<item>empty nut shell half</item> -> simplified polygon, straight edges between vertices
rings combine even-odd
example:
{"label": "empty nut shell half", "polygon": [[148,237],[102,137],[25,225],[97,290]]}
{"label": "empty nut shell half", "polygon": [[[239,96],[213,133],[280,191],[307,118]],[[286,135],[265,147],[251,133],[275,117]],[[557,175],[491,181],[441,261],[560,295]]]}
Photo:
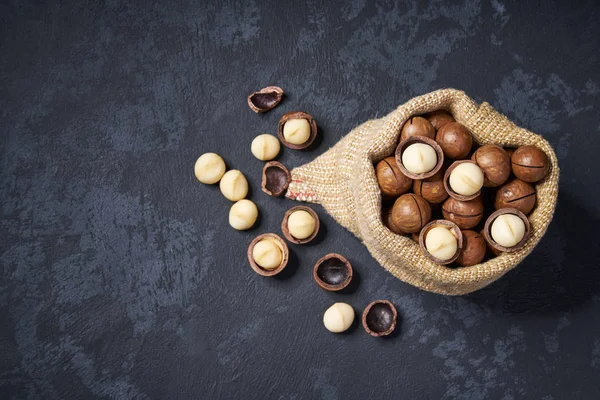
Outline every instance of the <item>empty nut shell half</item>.
{"label": "empty nut shell half", "polygon": [[317,261],[313,269],[313,277],[316,283],[322,288],[329,291],[338,291],[343,289],[351,282],[353,275],[353,270],[350,263],[346,258],[339,254],[331,253],[326,255]]}
{"label": "empty nut shell half", "polygon": [[291,176],[289,170],[282,164],[276,161],[272,161],[265,164],[263,168],[261,185],[262,191],[271,196],[279,197],[286,191],[291,181]]}
{"label": "empty nut shell half", "polygon": [[[307,206],[295,206],[290,209],[285,213],[282,221],[281,226],[282,231],[285,238],[292,243],[299,244],[305,244],[311,242],[317,235],[319,231],[320,227],[320,221],[318,216],[316,212],[311,208]],[[304,211],[308,212],[315,221],[315,225],[313,233],[305,239],[298,239],[293,236],[290,232],[288,226],[288,222],[290,215],[297,211]]]}
{"label": "empty nut shell half", "polygon": [[446,171],[444,178],[444,185],[450,197],[454,198],[461,201],[466,201],[471,200],[477,197],[481,194],[481,190],[471,195],[462,195],[454,191],[449,183],[451,174],[458,165],[465,163],[469,163],[477,165],[474,161],[470,160],[462,160],[460,161],[456,161],[451,164]]}
{"label": "empty nut shell half", "polygon": [[[444,155],[440,146],[433,140],[423,136],[410,136],[399,144],[396,149],[395,155],[397,164],[402,173],[406,176],[412,179],[426,179],[436,174],[441,169],[444,162]],[[435,151],[437,158],[437,162],[434,168],[430,171],[423,173],[412,173],[405,168],[402,162],[402,154],[407,147],[416,143],[422,143],[431,146]]]}
{"label": "empty nut shell half", "polygon": [[[504,208],[496,211],[489,216],[486,221],[483,232],[483,235],[490,247],[494,250],[494,254],[498,254],[498,252],[514,252],[521,249],[530,236],[530,224],[528,218],[520,211],[514,208]],[[521,219],[525,226],[525,232],[523,238],[515,245],[511,247],[506,247],[499,244],[492,238],[491,229],[493,223],[497,217],[506,214],[511,214],[515,215]]]}
{"label": "empty nut shell half", "polygon": [[[247,254],[249,262],[253,270],[260,275],[265,276],[274,276],[281,272],[287,265],[289,257],[289,250],[287,245],[281,237],[273,233],[266,233],[260,235],[253,239],[248,248]],[[276,242],[281,251],[282,259],[281,263],[275,269],[265,269],[258,265],[254,259],[253,253],[255,245],[259,242],[266,239],[270,239]]]}
{"label": "empty nut shell half", "polygon": [[376,300],[368,305],[365,309],[362,316],[362,323],[366,332],[375,337],[379,337],[386,336],[393,332],[397,323],[397,311],[393,304],[386,300]]}
{"label": "empty nut shell half", "polygon": [[[314,141],[317,135],[317,126],[315,121],[312,116],[304,112],[295,111],[287,113],[280,119],[278,127],[278,135],[280,140],[286,147],[297,150],[307,149]],[[297,144],[291,143],[287,141],[284,135],[284,126],[287,121],[296,119],[304,119],[308,121],[310,128],[310,134],[308,139],[305,143]]]}
{"label": "empty nut shell half", "polygon": [[[461,231],[458,226],[454,223],[450,221],[446,220],[434,220],[429,223],[422,228],[419,238],[419,244],[423,254],[431,260],[437,264],[442,265],[446,265],[451,263],[455,261],[459,256],[463,246],[463,236]],[[456,238],[457,240],[457,248],[456,252],[452,258],[445,260],[440,259],[432,255],[427,249],[425,244],[427,235],[430,230],[437,226],[444,226],[450,229]]]}
{"label": "empty nut shell half", "polygon": [[257,92],[252,93],[248,97],[248,104],[252,111],[257,113],[261,113],[266,112],[276,107],[280,103],[282,99],[284,94],[283,90],[279,87],[275,86],[269,86],[264,88]]}

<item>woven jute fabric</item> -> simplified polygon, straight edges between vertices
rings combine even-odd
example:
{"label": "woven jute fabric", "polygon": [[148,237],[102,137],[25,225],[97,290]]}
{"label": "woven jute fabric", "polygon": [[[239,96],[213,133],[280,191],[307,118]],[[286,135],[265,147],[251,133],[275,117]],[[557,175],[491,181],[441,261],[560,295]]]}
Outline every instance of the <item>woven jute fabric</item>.
{"label": "woven jute fabric", "polygon": [[[356,127],[333,147],[311,162],[291,171],[292,181],[286,194],[287,198],[321,204],[336,221],[360,238],[374,258],[387,270],[401,280],[427,291],[448,295],[461,295],[475,291],[493,282],[520,263],[540,241],[552,219],[558,195],[559,169],[555,153],[549,143],[540,136],[517,126],[486,103],[478,105],[463,92],[452,89],[442,89],[410,100],[383,118],[368,121]],[[457,121],[468,127],[479,144],[496,144],[509,147],[517,147],[523,145],[536,145],[547,154],[551,163],[549,175],[537,185],[537,205],[529,217],[531,225],[531,236],[521,250],[511,253],[506,253],[483,263],[469,267],[453,268],[437,265],[423,255],[417,243],[406,237],[394,234],[381,223],[381,195],[376,179],[374,163],[394,153],[402,126],[409,117],[444,108],[451,112]]]}

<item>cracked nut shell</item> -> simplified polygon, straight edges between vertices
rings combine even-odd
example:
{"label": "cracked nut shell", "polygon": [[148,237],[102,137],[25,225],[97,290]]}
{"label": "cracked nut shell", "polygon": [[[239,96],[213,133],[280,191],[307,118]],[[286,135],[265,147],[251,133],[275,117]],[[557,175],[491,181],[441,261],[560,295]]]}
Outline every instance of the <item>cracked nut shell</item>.
{"label": "cracked nut shell", "polygon": [[[312,116],[304,112],[294,111],[285,114],[279,121],[278,130],[278,135],[281,142],[287,147],[292,149],[299,150],[307,148],[313,143],[316,138],[317,134],[317,126],[315,121]],[[288,142],[284,135],[284,126],[287,121],[297,119],[306,119],[310,127],[310,134],[306,142],[300,144],[296,144]]]}
{"label": "cracked nut shell", "polygon": [[262,191],[271,196],[279,197],[286,191],[291,181],[291,176],[289,170],[282,164],[276,161],[272,161],[265,164],[263,168],[261,186]]}
{"label": "cracked nut shell", "polygon": [[396,327],[397,321],[397,311],[394,305],[390,301],[384,300],[376,300],[369,304],[365,309],[362,316],[362,321],[363,327],[368,334],[375,337],[379,337],[386,336],[392,333]]}
{"label": "cracked nut shell", "polygon": [[[409,137],[398,145],[395,152],[396,164],[404,175],[412,179],[425,179],[434,175],[442,168],[444,161],[444,155],[441,148],[434,140],[421,136],[413,136]],[[402,155],[405,149],[406,149],[411,145],[416,143],[422,143],[430,146],[434,149],[437,158],[437,162],[434,168],[430,171],[423,173],[412,173],[405,168],[402,162]]]}
{"label": "cracked nut shell", "polygon": [[[286,211],[282,220],[281,227],[283,234],[286,239],[292,243],[299,244],[305,244],[311,242],[317,235],[319,231],[320,227],[320,221],[318,216],[316,212],[311,208],[307,206],[295,206]],[[290,216],[297,211],[304,211],[308,213],[314,220],[315,225],[314,230],[311,235],[303,239],[299,239],[293,236],[290,232],[288,225],[288,221]]]}
{"label": "cracked nut shell", "polygon": [[[273,233],[265,233],[254,238],[248,248],[247,254],[249,262],[253,270],[260,275],[265,276],[273,276],[281,272],[287,265],[289,257],[289,250],[287,245],[281,237]],[[258,265],[254,259],[253,252],[255,245],[263,240],[274,240],[281,251],[282,260],[279,266],[273,269],[265,269]]]}
{"label": "cracked nut shell", "polygon": [[252,111],[257,113],[261,113],[266,112],[276,107],[281,101],[285,92],[280,87],[276,86],[269,86],[264,88],[257,92],[252,93],[248,97],[248,104]]}
{"label": "cracked nut shell", "polygon": [[[483,232],[484,237],[489,245],[495,250],[499,252],[514,252],[521,249],[529,238],[530,234],[530,224],[528,218],[520,211],[514,208],[504,208],[496,211],[489,216],[486,221]],[[491,231],[492,225],[496,218],[505,214],[511,214],[515,215],[521,219],[525,226],[525,232],[523,237],[516,245],[509,247],[505,247],[499,244],[492,238]]]}
{"label": "cracked nut shell", "polygon": [[341,255],[336,253],[330,253],[319,259],[315,264],[313,270],[313,277],[316,283],[322,288],[329,291],[338,291],[344,289],[351,282],[353,275],[353,270],[349,261]]}
{"label": "cracked nut shell", "polygon": [[[446,220],[435,220],[428,223],[421,231],[419,238],[419,245],[423,254],[432,261],[439,265],[446,265],[455,261],[459,256],[463,246],[463,237],[460,228],[453,222]],[[439,259],[427,251],[426,242],[427,235],[429,231],[438,226],[444,226],[451,230],[457,241],[457,248],[454,256],[446,260]]]}

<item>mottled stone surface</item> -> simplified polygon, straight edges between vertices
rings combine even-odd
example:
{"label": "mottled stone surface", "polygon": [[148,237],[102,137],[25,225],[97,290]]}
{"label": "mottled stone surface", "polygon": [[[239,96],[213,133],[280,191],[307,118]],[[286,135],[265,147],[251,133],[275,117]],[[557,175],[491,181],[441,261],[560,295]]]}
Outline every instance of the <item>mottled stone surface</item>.
{"label": "mottled stone surface", "polygon": [[[0,177],[2,218],[0,228],[0,399],[116,398],[331,399],[401,398],[462,399],[596,399],[600,397],[600,249],[597,244],[599,220],[600,84],[600,8],[596,1],[544,2],[544,6],[500,0],[390,4],[360,0],[346,2],[229,0],[221,1],[106,1],[3,2],[0,6]],[[320,244],[292,247],[292,261],[285,278],[264,278],[254,273],[246,261],[246,247],[257,233],[279,230],[280,219],[293,202],[269,198],[260,191],[261,162],[251,157],[250,142],[258,133],[275,133],[277,121],[284,112],[301,109],[315,116],[323,136],[317,148],[303,152],[284,149],[280,161],[293,168],[326,151],[356,124],[386,113],[413,96],[444,87],[460,88],[479,101],[485,100],[519,124],[545,136],[555,146],[562,167],[561,192],[555,219],[542,243],[522,265],[489,288],[456,299],[423,292],[397,280],[375,263],[361,243],[317,207],[325,234]],[[229,205],[216,188],[199,184],[193,176],[193,162],[204,151],[216,151],[247,175],[262,215],[258,228],[240,234],[227,225]],[[322,328],[322,312],[335,301],[347,301],[359,312],[374,298],[393,300],[402,319],[395,337],[374,339],[358,327],[348,334],[334,335]],[[354,293],[325,293],[311,280],[312,264],[326,252],[340,252],[351,260],[359,283]],[[245,102],[247,94],[274,83],[289,94],[277,109],[261,116],[252,113]]]}

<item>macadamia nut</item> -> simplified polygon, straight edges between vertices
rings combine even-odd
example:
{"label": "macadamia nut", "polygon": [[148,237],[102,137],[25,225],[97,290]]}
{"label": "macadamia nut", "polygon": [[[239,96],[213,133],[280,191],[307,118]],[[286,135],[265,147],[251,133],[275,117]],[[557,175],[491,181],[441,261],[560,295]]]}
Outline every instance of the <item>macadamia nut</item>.
{"label": "macadamia nut", "polygon": [[323,318],[324,327],[330,331],[336,333],[344,332],[352,325],[355,316],[354,309],[348,304],[339,302],[334,304],[325,311]]}
{"label": "macadamia nut", "polygon": [[257,265],[265,269],[270,270],[277,268],[281,263],[283,259],[282,251],[280,245],[275,242],[275,240],[269,239],[263,239],[258,242],[254,247],[252,252],[252,256]]}
{"label": "macadamia nut", "polygon": [[246,197],[248,190],[248,183],[244,175],[238,170],[230,170],[223,175],[220,182],[220,189],[223,195],[229,200],[233,201],[237,201],[242,199]]}
{"label": "macadamia nut", "polygon": [[433,147],[423,143],[415,143],[409,146],[402,152],[402,163],[408,171],[415,174],[426,173],[434,169],[437,163],[437,156]]}
{"label": "macadamia nut", "polygon": [[494,241],[500,245],[508,248],[517,245],[523,238],[525,234],[525,224],[518,216],[511,214],[504,214],[499,216],[492,222],[491,229],[491,235]]}
{"label": "macadamia nut", "polygon": [[304,143],[308,141],[311,132],[311,128],[309,122],[305,119],[293,119],[286,121],[283,127],[283,135],[286,141],[293,144],[299,145]]}
{"label": "macadamia nut", "polygon": [[205,153],[198,158],[194,167],[194,172],[197,179],[201,182],[207,184],[213,184],[218,182],[222,177],[226,170],[226,166],[224,161],[217,153]]}
{"label": "macadamia nut", "polygon": [[425,239],[425,246],[428,252],[434,257],[444,261],[451,259],[456,253],[458,246],[458,242],[451,229],[444,226],[436,226],[427,232],[427,235]]}
{"label": "macadamia nut", "polygon": [[300,211],[295,211],[289,215],[287,224],[289,233],[296,239],[305,239],[312,235],[315,229],[316,225],[315,219],[306,211],[302,210],[298,210]]}
{"label": "macadamia nut", "polygon": [[461,195],[468,196],[475,194],[483,187],[484,179],[484,175],[481,169],[475,164],[471,162],[459,164],[451,173],[449,179],[449,184],[453,191]]}
{"label": "macadamia nut", "polygon": [[249,229],[253,226],[257,219],[258,215],[258,210],[255,204],[251,200],[243,199],[233,204],[230,210],[229,217],[229,223],[234,229],[239,230],[245,230]]}
{"label": "macadamia nut", "polygon": [[259,160],[266,161],[274,159],[279,154],[280,150],[280,144],[279,140],[275,137],[271,135],[267,134],[263,134],[258,136],[252,141],[251,146],[251,151],[254,156]]}

